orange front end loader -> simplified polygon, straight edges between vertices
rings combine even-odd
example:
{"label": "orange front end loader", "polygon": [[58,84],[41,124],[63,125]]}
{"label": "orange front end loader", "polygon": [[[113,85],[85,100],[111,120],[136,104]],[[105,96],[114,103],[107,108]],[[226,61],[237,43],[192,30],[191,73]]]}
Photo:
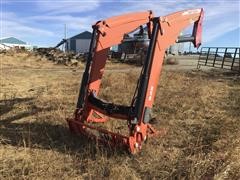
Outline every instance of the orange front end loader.
{"label": "orange front end loader", "polygon": [[[100,142],[108,145],[126,147],[131,153],[135,153],[141,150],[143,142],[149,137],[158,133],[149,123],[151,116],[151,111],[156,93],[158,81],[162,67],[165,51],[171,44],[183,42],[192,42],[197,49],[201,43],[203,13],[203,9],[191,9],[174,13],[166,16],[158,17],[154,17],[152,11],[134,13],[113,17],[102,21],[98,21],[93,27],[92,37],[89,50],[89,54],[82,80],[76,111],[73,118],[67,119],[71,131],[80,134],[85,135]],[[150,42],[148,49],[147,54],[131,105],[125,106],[106,102],[98,98],[99,90],[109,50],[111,46],[120,44],[123,39],[124,35],[129,33],[136,29],[142,25],[147,25]],[[129,128],[129,135],[127,136],[112,132],[92,125],[92,123],[102,123],[108,120],[109,117],[126,120]],[[185,28],[193,23],[193,30],[191,37],[179,37],[180,32]]]}

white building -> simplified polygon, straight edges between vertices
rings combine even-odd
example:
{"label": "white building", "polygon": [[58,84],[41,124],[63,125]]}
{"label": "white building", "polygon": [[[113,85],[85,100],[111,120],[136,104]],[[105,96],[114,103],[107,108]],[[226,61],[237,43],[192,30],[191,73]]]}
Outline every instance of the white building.
{"label": "white building", "polygon": [[176,43],[172,45],[171,45],[168,50],[169,54],[177,55],[185,53],[184,52],[184,43]]}
{"label": "white building", "polygon": [[14,37],[8,37],[6,38],[1,38],[0,41],[0,49],[7,49],[7,50],[13,47],[16,47],[28,49],[32,49],[33,47],[33,46],[28,44],[25,42]]}

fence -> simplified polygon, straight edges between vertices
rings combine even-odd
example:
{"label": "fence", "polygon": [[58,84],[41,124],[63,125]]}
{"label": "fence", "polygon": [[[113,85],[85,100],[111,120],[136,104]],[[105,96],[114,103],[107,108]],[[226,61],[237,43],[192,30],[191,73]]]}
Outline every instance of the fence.
{"label": "fence", "polygon": [[219,68],[226,69],[239,72],[240,74],[240,58],[239,60],[240,54],[240,48],[228,47],[202,47],[201,50],[199,57],[197,68],[201,68],[199,67],[204,66]]}

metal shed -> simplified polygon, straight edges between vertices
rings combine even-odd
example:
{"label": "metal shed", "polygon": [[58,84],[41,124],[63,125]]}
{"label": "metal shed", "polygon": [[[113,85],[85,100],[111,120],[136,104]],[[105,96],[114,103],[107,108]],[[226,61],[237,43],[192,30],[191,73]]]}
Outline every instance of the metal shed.
{"label": "metal shed", "polygon": [[84,53],[88,52],[90,44],[92,33],[88,31],[85,31],[83,32],[68,39],[67,38],[66,47],[66,51],[72,51],[76,53]]}

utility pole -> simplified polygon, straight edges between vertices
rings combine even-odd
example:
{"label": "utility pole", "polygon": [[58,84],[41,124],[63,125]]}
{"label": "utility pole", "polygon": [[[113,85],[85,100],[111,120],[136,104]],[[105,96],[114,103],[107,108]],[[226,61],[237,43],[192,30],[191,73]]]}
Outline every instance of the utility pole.
{"label": "utility pole", "polygon": [[[64,40],[66,40],[67,34],[67,27],[65,23],[64,25]],[[67,46],[66,48],[67,44],[65,42],[62,47],[64,50],[65,52],[67,48]]]}

